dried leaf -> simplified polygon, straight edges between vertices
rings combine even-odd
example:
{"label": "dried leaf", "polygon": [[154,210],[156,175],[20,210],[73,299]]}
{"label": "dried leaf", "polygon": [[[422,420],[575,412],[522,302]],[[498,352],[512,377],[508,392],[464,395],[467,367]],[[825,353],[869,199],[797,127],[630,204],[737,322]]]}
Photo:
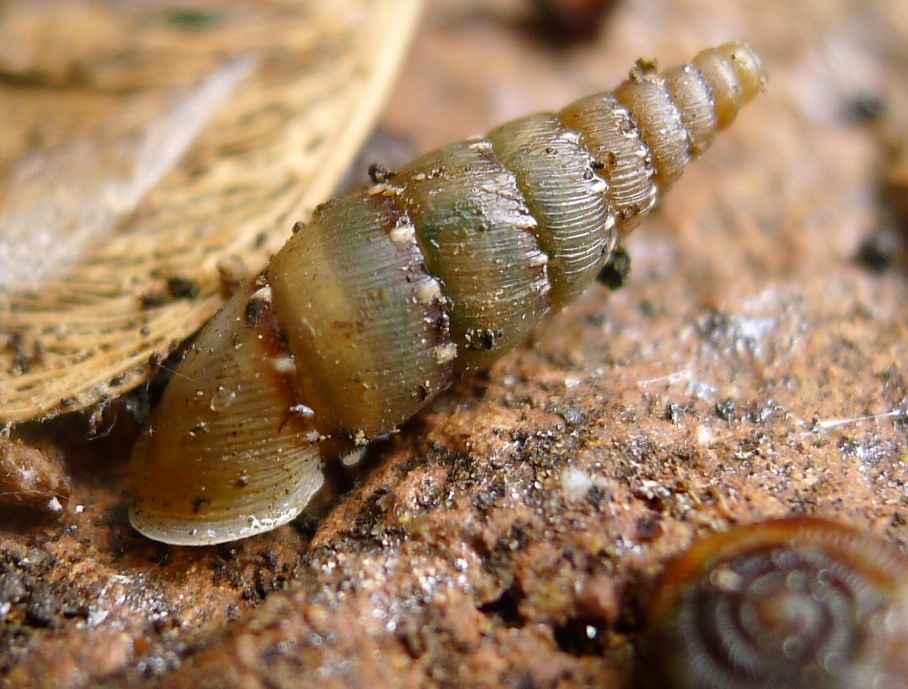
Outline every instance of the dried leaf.
{"label": "dried leaf", "polygon": [[[151,2],[11,2],[0,16],[0,100],[11,105],[0,109],[5,142],[0,144],[0,182],[5,181],[0,207],[0,423],[13,423],[82,408],[118,395],[142,382],[150,374],[149,358],[173,348],[201,325],[222,302],[217,264],[228,256],[238,256],[256,272],[289,234],[292,224],[330,193],[373,122],[413,31],[420,0],[287,1],[203,3],[176,11]],[[176,278],[198,287],[195,298],[176,298],[167,290]]]}

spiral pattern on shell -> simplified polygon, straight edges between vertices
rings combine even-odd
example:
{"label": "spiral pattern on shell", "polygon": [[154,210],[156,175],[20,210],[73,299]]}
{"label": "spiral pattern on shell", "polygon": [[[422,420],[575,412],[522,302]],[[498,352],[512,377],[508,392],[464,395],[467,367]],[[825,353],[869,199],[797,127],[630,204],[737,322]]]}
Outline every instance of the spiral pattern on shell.
{"label": "spiral pattern on shell", "polygon": [[838,523],[810,517],[798,517],[739,527],[702,539],[668,566],[659,579],[653,601],[648,609],[644,668],[648,668],[647,686],[674,689],[889,689],[908,686],[908,592],[905,585],[908,559],[883,540]]}
{"label": "spiral pattern on shell", "polygon": [[130,515],[134,527],[151,538],[179,544],[205,544],[231,540],[274,528],[298,515],[321,485],[323,462],[400,425],[449,385],[454,375],[487,367],[525,338],[542,316],[576,298],[597,275],[618,241],[676,180],[684,169],[761,89],[764,79],[758,57],[742,43],[730,43],[702,52],[689,64],[659,75],[652,64],[640,61],[616,91],[582,98],[556,113],[539,113],[504,124],[482,138],[456,143],[419,157],[396,173],[375,174],[376,185],[320,206],[307,226],[299,227],[252,286],[236,294],[205,327],[168,386],[158,410],[138,442],[132,459],[138,499]]}

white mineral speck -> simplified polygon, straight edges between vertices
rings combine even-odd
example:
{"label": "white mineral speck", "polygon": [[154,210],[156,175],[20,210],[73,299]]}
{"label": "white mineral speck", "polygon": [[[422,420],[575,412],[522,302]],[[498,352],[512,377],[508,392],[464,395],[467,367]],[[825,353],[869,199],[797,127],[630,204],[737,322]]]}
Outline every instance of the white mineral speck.
{"label": "white mineral speck", "polygon": [[566,499],[570,501],[575,501],[583,499],[594,485],[594,481],[590,474],[583,470],[575,467],[568,467],[562,472],[561,477],[562,488],[564,492]]}

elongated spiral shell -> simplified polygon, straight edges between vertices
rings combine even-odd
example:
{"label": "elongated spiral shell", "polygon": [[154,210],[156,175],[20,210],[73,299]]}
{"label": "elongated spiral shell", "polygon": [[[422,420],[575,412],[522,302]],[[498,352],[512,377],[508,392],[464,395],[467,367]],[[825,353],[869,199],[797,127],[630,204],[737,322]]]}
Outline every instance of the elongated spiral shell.
{"label": "elongated spiral shell", "polygon": [[160,406],[135,448],[133,462],[137,499],[130,518],[135,528],[154,539],[178,544],[208,544],[236,539],[276,527],[298,515],[321,485],[323,461],[400,425],[449,385],[454,374],[485,368],[524,339],[542,316],[574,299],[596,277],[621,235],[629,231],[713,139],[761,89],[764,79],[757,56],[742,43],[730,43],[699,53],[691,63],[661,75],[642,61],[615,91],[582,98],[557,113],[536,114],[501,125],[483,138],[456,143],[419,157],[396,173],[376,174],[376,185],[319,207],[308,225],[298,228],[253,285],[235,295],[203,330],[168,386]]}
{"label": "elongated spiral shell", "polygon": [[908,686],[908,559],[885,541],[838,523],[806,516],[740,527],[702,539],[664,570],[648,612],[645,686],[664,689],[892,689]]}

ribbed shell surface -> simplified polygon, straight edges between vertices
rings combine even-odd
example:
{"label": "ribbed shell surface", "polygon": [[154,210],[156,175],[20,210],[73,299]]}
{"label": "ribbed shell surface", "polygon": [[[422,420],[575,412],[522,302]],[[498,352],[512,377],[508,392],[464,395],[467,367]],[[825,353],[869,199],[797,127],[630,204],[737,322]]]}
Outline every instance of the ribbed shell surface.
{"label": "ribbed shell surface", "polygon": [[280,322],[295,361],[308,363],[297,372],[298,393],[315,411],[316,426],[326,435],[371,437],[395,427],[411,416],[448,383],[454,358],[440,284],[427,270],[409,219],[397,209],[394,197],[370,189],[338,200],[321,209],[310,223],[297,232],[271,262],[266,275],[272,289],[275,310],[289,315]]}
{"label": "ribbed shell surface", "polygon": [[206,327],[169,384],[166,395],[177,401],[158,407],[153,425],[141,436],[133,452],[133,476],[137,497],[129,519],[150,538],[176,544],[198,544],[233,540],[272,528],[291,519],[322,485],[320,445],[312,442],[317,436],[310,414],[301,406],[292,384],[293,363],[278,341],[267,289],[252,289],[227,303]]}
{"label": "ribbed shell surface", "polygon": [[593,279],[613,247],[616,239],[614,218],[609,211],[606,181],[593,171],[594,162],[589,151],[581,145],[579,132],[569,130],[556,114],[540,113],[510,122],[495,129],[487,135],[494,154],[505,168],[513,172],[518,187],[536,224],[530,228],[542,252],[548,257],[547,271],[550,288],[548,295],[549,304],[555,309],[574,300]]}

